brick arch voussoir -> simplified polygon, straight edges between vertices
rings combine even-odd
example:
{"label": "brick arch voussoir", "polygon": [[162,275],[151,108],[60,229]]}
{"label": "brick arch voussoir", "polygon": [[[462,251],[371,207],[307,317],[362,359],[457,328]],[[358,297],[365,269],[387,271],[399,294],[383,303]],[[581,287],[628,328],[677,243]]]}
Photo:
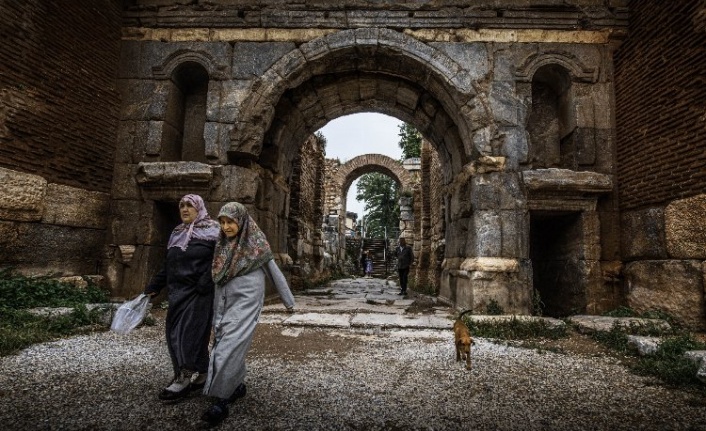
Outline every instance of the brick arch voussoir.
{"label": "brick arch voussoir", "polygon": [[396,182],[405,190],[411,190],[413,179],[410,173],[404,168],[400,162],[388,156],[380,154],[366,154],[355,157],[341,166],[337,173],[336,180],[336,184],[340,184],[343,196],[354,180],[359,176],[361,171],[366,172],[383,172],[391,175]]}

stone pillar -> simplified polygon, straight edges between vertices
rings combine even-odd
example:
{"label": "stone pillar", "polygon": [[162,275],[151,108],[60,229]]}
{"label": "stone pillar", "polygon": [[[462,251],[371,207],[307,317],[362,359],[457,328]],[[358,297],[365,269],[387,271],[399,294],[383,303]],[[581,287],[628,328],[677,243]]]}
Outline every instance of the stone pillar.
{"label": "stone pillar", "polygon": [[505,172],[505,158],[484,156],[467,165],[464,170],[449,186],[450,198],[448,211],[450,223],[447,229],[446,257],[443,267],[440,295],[461,309],[472,309],[478,313],[484,313],[489,302],[495,301],[508,313],[529,314],[531,310],[531,268],[527,262],[527,233],[529,229],[524,196],[520,188],[518,174],[514,172]]}

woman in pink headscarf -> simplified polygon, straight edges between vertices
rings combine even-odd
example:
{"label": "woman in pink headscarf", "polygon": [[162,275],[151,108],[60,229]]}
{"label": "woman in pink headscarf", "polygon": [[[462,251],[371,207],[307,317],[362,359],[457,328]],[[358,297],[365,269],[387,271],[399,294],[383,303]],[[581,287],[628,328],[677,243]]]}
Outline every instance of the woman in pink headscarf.
{"label": "woman in pink headscarf", "polygon": [[145,290],[145,294],[155,296],[166,286],[168,290],[168,300],[169,306],[166,318],[166,337],[168,349],[174,369],[174,380],[158,395],[161,400],[174,401],[185,397],[190,391],[203,388],[207,374],[209,358],[208,348],[213,312],[214,286],[211,272],[214,249],[219,233],[219,223],[209,217],[203,200],[199,195],[190,194],[184,196],[179,203],[179,210],[182,222],[173,231],[168,242],[166,259],[162,270],[154,276]]}

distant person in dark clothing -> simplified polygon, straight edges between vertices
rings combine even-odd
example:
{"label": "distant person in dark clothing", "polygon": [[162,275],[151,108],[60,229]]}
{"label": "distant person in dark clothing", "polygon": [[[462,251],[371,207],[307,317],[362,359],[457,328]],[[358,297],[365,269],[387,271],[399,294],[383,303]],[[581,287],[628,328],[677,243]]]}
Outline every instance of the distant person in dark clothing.
{"label": "distant person in dark clothing", "polygon": [[173,231],[168,242],[166,259],[162,270],[152,278],[144,293],[154,298],[165,286],[168,291],[168,300],[169,306],[166,318],[166,340],[174,371],[174,377],[171,383],[159,394],[159,398],[166,401],[173,401],[187,396],[189,392],[202,388],[207,376],[209,356],[208,349],[211,327],[215,286],[211,274],[213,256],[220,229],[218,223],[209,217],[203,200],[199,195],[190,194],[184,196],[179,202],[179,212],[182,222]]}
{"label": "distant person in dark clothing", "polygon": [[400,237],[399,240],[399,244],[396,250],[397,262],[397,267],[401,290],[399,295],[406,295],[407,291],[408,277],[411,266],[414,260],[413,252],[411,246],[407,245],[405,238]]}

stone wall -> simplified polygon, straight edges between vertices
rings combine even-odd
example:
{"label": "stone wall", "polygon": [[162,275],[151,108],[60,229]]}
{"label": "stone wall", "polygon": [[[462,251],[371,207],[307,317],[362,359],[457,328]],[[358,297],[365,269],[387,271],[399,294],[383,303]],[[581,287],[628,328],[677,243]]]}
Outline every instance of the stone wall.
{"label": "stone wall", "polygon": [[[603,275],[616,259],[617,206],[613,50],[625,36],[627,0],[493,0],[473,3],[456,1],[284,1],[276,2],[156,0],[122,1],[122,37],[118,67],[108,67],[116,53],[92,57],[96,70],[87,74],[102,80],[109,69],[120,97],[117,132],[95,125],[96,164],[78,156],[80,166],[97,166],[92,175],[70,175],[83,189],[107,191],[112,174],[104,163],[114,157],[104,270],[115,293],[129,294],[140,290],[163,261],[167,235],[178,221],[175,204],[184,193],[201,193],[212,213],[229,200],[242,201],[265,232],[283,269],[293,268],[289,250],[296,243],[298,257],[307,255],[309,226],[310,207],[303,199],[314,177],[298,159],[310,136],[332,119],[368,110],[393,116],[417,128],[433,148],[427,180],[428,196],[419,196],[406,212],[424,218],[424,259],[429,279],[432,275],[432,252],[443,248],[444,260],[438,276],[439,294],[458,307],[482,312],[492,299],[508,312],[530,314],[533,286],[547,278],[539,277],[532,257],[545,257],[532,251],[532,222],[572,215],[577,224],[550,234],[560,240],[554,255],[572,263],[558,289],[578,281],[575,303],[594,313],[607,305]],[[35,7],[37,22],[56,16],[67,21],[94,13],[89,6],[65,6],[70,18],[37,1],[12,4],[12,11]],[[97,117],[105,116],[109,103],[88,79],[80,79],[80,91],[93,91],[94,99],[74,102]],[[340,187],[322,196],[322,215],[345,213]],[[46,182],[72,185],[58,180],[73,166],[73,162],[46,165]],[[37,164],[49,142],[29,142],[33,158],[17,165]],[[69,39],[91,25],[61,28]],[[116,136],[116,151],[109,155],[103,137]],[[34,67],[40,75],[56,73],[53,63]],[[69,131],[83,127],[85,118],[70,117]],[[100,45],[113,34],[108,31],[91,41]],[[76,62],[73,74],[82,77],[81,62]],[[302,216],[293,228],[290,214]],[[12,139],[15,153],[24,142]],[[53,37],[40,29],[36,36]],[[341,231],[332,233],[333,244]]]}
{"label": "stone wall", "polygon": [[291,281],[294,286],[302,285],[304,279],[312,279],[328,274],[330,270],[327,266],[330,262],[325,262],[321,226],[321,221],[323,217],[323,204],[324,168],[325,162],[322,142],[315,136],[311,136],[300,149],[300,155],[296,160],[292,175],[290,179],[289,226],[289,234],[287,248],[287,252],[293,261],[292,275],[300,279]]}
{"label": "stone wall", "polygon": [[441,178],[441,168],[438,155],[428,141],[422,140],[419,191],[420,210],[415,225],[415,236],[418,246],[415,252],[416,267],[414,273],[416,285],[428,292],[438,293],[440,285],[440,279],[444,254],[445,235],[444,226],[444,206],[443,202],[444,188]]}
{"label": "stone wall", "polygon": [[[205,190],[213,203],[244,193],[220,171],[231,169],[255,180],[246,183],[252,208],[279,254],[287,248],[289,183],[299,149],[310,135],[336,117],[366,111],[391,115],[414,126],[432,145],[438,156],[440,181],[445,195],[444,259],[439,294],[459,307],[482,311],[489,301],[496,300],[509,312],[530,313],[532,264],[529,253],[529,220],[532,213],[581,214],[581,241],[572,257],[581,262],[567,280],[586,279],[579,292],[584,297],[599,294],[602,231],[611,232],[614,218],[598,216],[615,210],[596,203],[614,191],[614,147],[612,50],[626,24],[624,1],[585,0],[558,4],[552,0],[533,2],[506,0],[469,5],[455,0],[436,2],[310,2],[246,3],[236,0],[197,2],[136,0],[125,7],[123,50],[119,84],[124,96],[121,118],[121,148],[115,177],[130,180],[115,190],[131,192],[114,199],[160,203],[186,189]],[[183,153],[173,176],[143,175],[158,170],[191,129],[177,123],[171,106],[175,90],[187,95],[196,90],[186,85],[183,72],[193,70],[206,79],[204,142],[191,142],[204,150]],[[324,213],[343,202],[332,201],[327,189]],[[528,128],[530,119],[543,127]]]}
{"label": "stone wall", "polygon": [[99,275],[110,199],[108,194],[49,182],[41,176],[0,168],[0,253],[0,267],[14,267],[22,273],[29,275]]}
{"label": "stone wall", "polygon": [[706,328],[706,274],[704,270],[706,258],[706,197],[704,186],[706,182],[706,137],[703,114],[706,109],[706,89],[702,77],[706,64],[706,29],[703,18],[706,14],[706,3],[683,0],[669,2],[651,1],[630,1],[631,17],[629,36],[615,54],[617,151],[618,175],[620,186],[622,273],[616,271],[624,280],[625,303],[639,312],[657,309],[669,313],[683,324],[700,329]]}
{"label": "stone wall", "polygon": [[19,1],[9,0],[0,6],[0,61],[2,71],[0,75],[0,267],[13,267],[25,274],[100,274],[112,179],[119,98],[115,86],[115,72],[118,68],[121,20],[121,1],[101,0],[93,2],[49,2],[38,0]]}

